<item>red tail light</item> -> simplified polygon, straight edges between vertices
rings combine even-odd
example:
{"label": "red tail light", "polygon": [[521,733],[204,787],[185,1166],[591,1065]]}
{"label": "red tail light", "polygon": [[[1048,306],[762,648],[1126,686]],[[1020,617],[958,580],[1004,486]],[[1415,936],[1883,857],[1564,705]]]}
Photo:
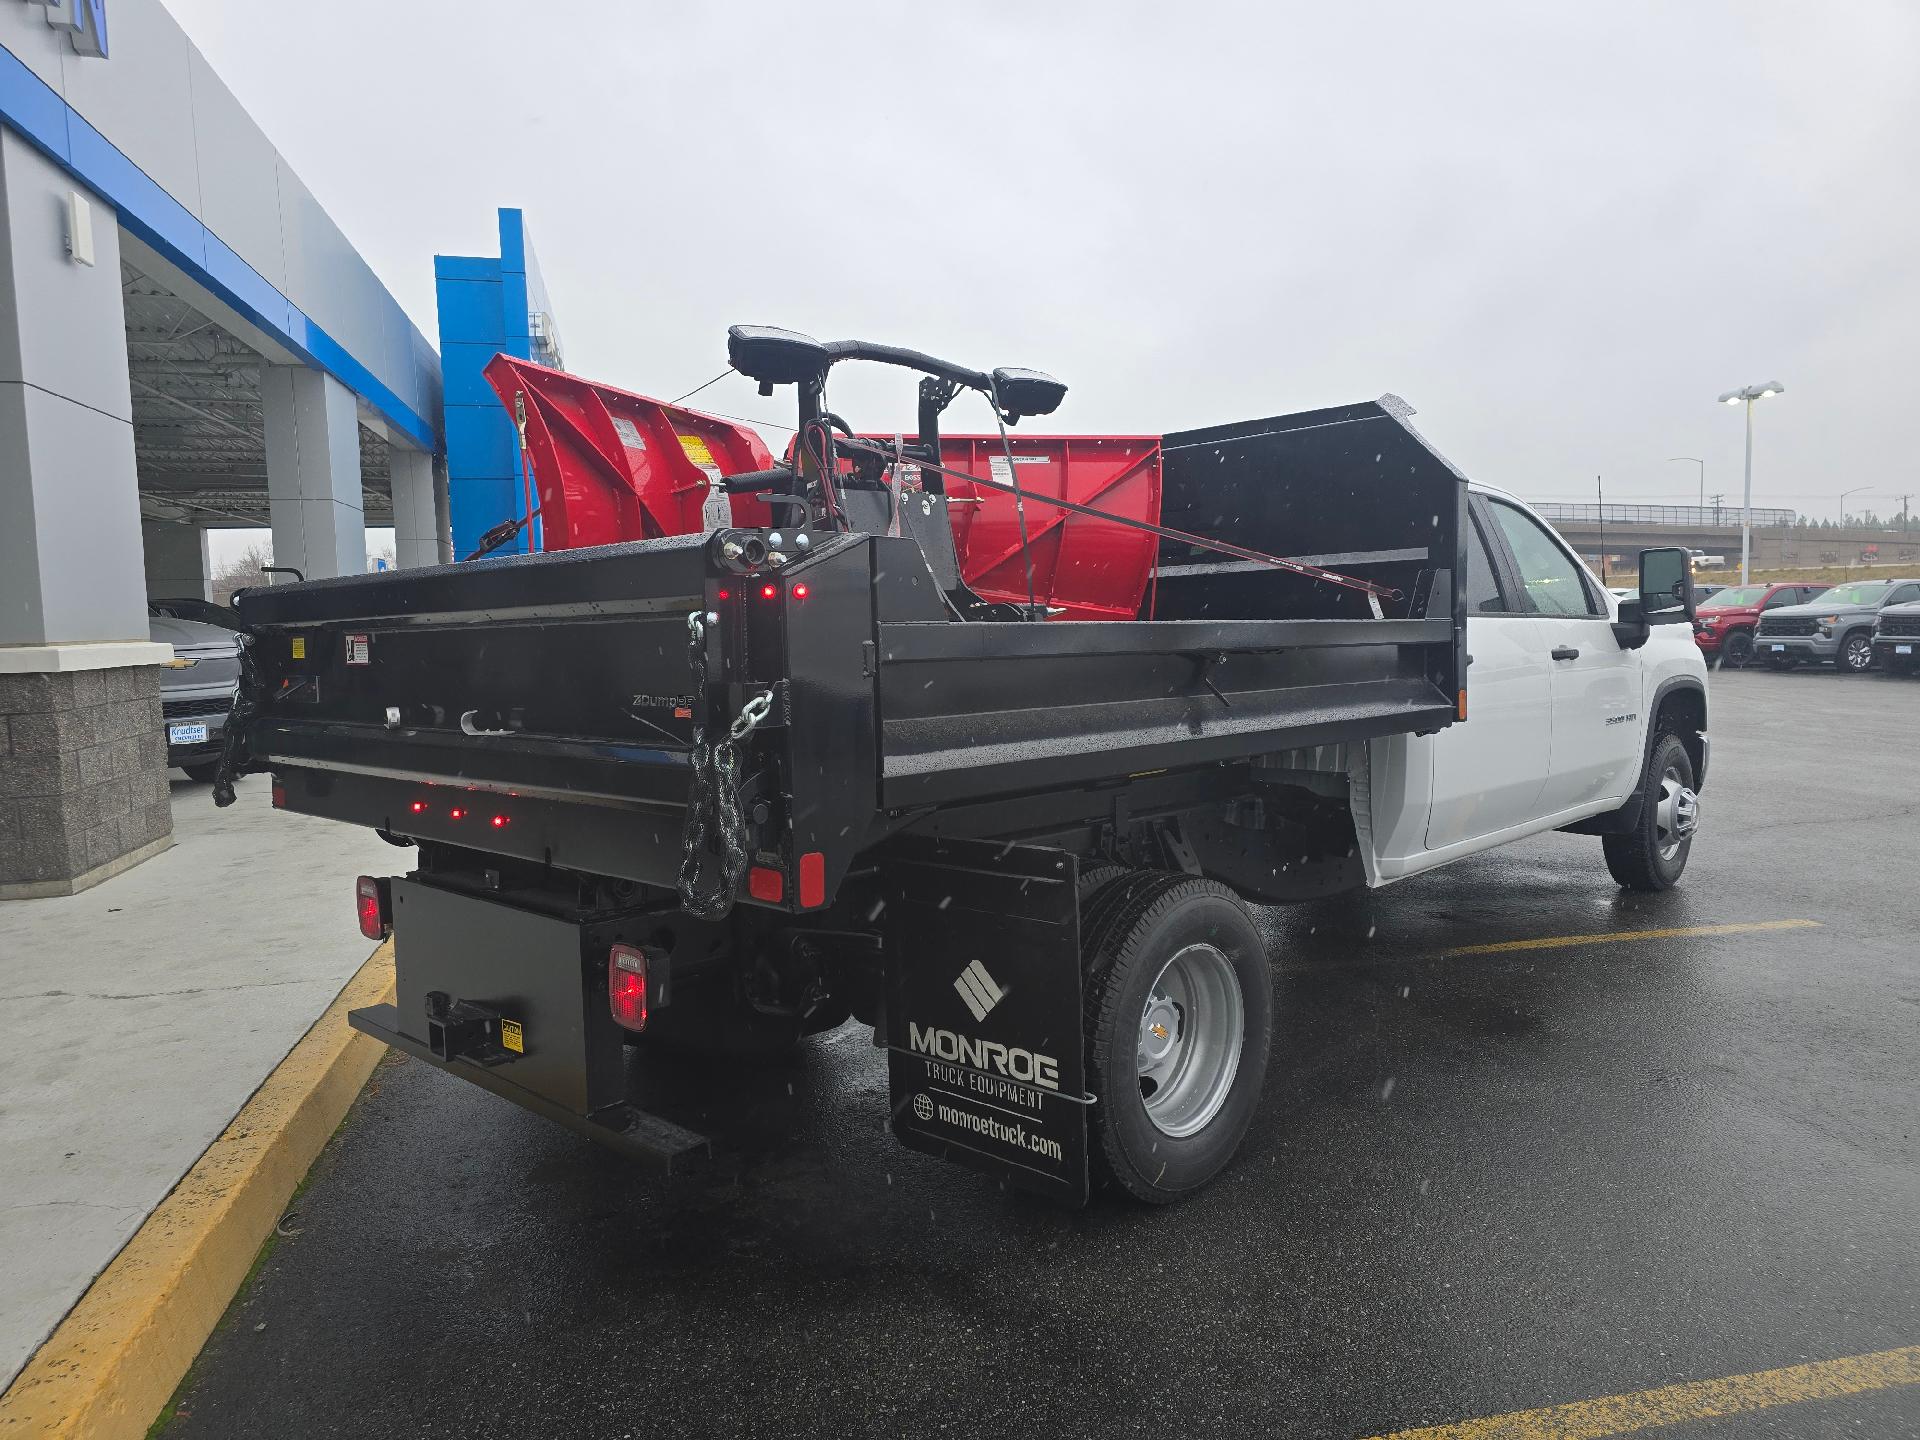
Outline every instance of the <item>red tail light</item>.
{"label": "red tail light", "polygon": [[636,1032],[644,1030],[648,1016],[648,956],[640,948],[617,943],[610,949],[608,967],[608,999],[612,1018],[624,1028]]}
{"label": "red tail light", "polygon": [[390,930],[390,911],[387,882],[376,877],[361,876],[356,879],[356,905],[360,931],[366,938],[377,941],[385,938]]}
{"label": "red tail light", "polygon": [[804,600],[810,593],[810,587],[804,582],[794,584],[790,591],[791,596],[797,600]]}

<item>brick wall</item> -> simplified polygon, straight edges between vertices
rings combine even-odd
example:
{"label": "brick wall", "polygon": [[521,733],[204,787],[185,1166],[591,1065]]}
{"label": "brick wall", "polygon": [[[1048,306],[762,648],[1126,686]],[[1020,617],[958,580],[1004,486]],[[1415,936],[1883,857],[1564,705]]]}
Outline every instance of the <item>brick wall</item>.
{"label": "brick wall", "polygon": [[0,674],[0,888],[30,887],[34,893],[64,893],[74,882],[171,833],[171,816],[158,668],[147,666],[50,674]]}

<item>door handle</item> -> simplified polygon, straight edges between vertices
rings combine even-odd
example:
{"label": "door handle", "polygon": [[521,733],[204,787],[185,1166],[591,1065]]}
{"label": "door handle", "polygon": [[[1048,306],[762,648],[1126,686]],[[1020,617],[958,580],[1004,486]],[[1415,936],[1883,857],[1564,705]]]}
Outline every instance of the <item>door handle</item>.
{"label": "door handle", "polygon": [[1578,648],[1561,646],[1551,650],[1551,658],[1557,661],[1577,659],[1581,653]]}

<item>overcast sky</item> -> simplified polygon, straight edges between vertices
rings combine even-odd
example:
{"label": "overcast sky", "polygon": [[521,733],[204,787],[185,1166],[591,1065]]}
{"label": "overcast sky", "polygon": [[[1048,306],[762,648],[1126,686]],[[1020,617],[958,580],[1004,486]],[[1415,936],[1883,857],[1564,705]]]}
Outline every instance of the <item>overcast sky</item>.
{"label": "overcast sky", "polygon": [[[1849,508],[1898,512],[1900,490],[1920,491],[1913,436],[1920,391],[1920,7],[1909,2],[1548,5],[1520,3],[858,5],[769,3],[531,5],[519,0],[329,0],[323,6],[167,0],[190,34],[430,338],[436,337],[431,255],[493,252],[495,206],[523,206],[574,371],[671,398],[723,368],[725,325],[740,320],[912,345],[973,365],[1034,365],[1069,382],[1068,402],[1039,429],[1155,432],[1399,393],[1415,404],[1423,432],[1470,475],[1534,498],[1590,498],[1601,474],[1609,500],[1692,500],[1696,468],[1665,457],[1703,456],[1708,490],[1739,496],[1742,423],[1718,392],[1778,378],[1787,394],[1756,406],[1755,501],[1832,515],[1841,490],[1871,485]],[[834,406],[869,430],[910,425],[912,384],[897,371],[835,377]],[[715,409],[785,420],[788,412],[733,376],[699,397]],[[962,399],[955,428],[986,424],[985,406]]]}

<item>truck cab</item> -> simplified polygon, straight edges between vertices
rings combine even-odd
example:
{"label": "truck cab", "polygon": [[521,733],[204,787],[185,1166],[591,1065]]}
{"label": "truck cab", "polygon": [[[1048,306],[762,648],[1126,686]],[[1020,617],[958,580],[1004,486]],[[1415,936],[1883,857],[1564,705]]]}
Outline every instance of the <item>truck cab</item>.
{"label": "truck cab", "polygon": [[1630,829],[1621,808],[1636,798],[1655,739],[1671,734],[1686,753],[1690,774],[1659,779],[1667,820],[1664,873],[1682,865],[1708,763],[1705,663],[1687,626],[1622,624],[1622,611],[1638,604],[1610,594],[1552,527],[1512,494],[1476,483],[1470,488],[1466,578],[1467,722],[1429,736],[1402,736],[1375,742],[1368,758],[1373,772],[1388,782],[1367,787],[1372,844],[1364,848],[1370,883],[1385,884],[1539,832],[1567,828],[1619,837]]}

